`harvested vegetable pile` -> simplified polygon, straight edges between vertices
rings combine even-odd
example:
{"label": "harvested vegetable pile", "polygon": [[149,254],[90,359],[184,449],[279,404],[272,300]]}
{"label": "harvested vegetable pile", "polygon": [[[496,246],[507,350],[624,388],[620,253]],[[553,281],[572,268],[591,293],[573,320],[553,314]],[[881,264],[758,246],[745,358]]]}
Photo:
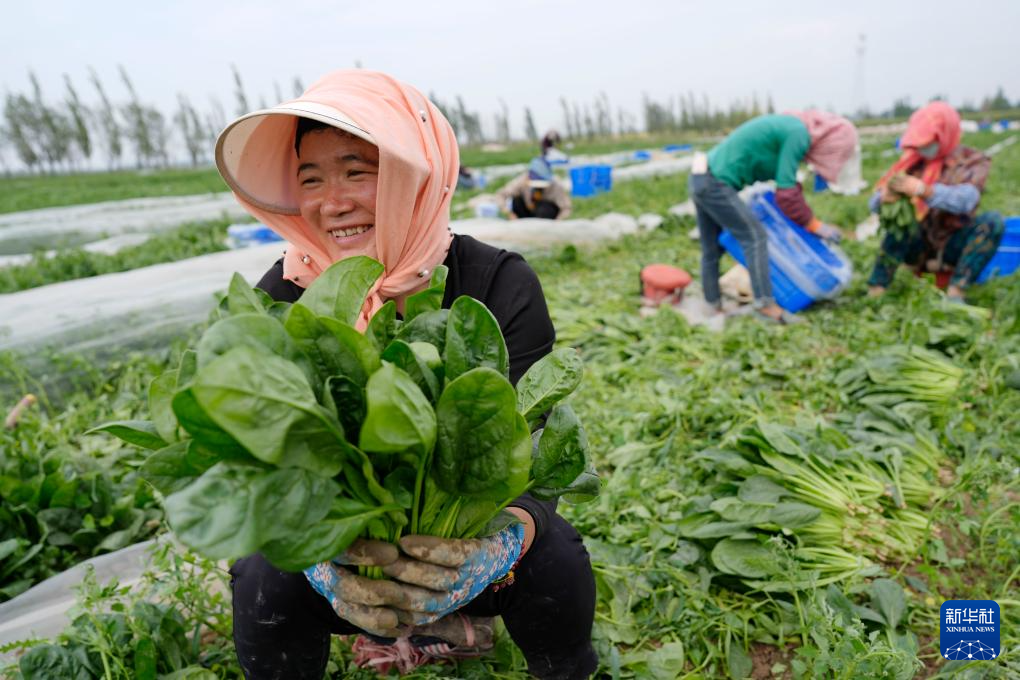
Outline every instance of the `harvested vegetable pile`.
{"label": "harvested vegetable pile", "polygon": [[860,399],[862,403],[894,406],[908,402],[923,402],[946,403],[958,389],[963,372],[947,360],[945,356],[936,351],[916,346],[894,346],[841,373],[836,379],[838,385],[844,389],[855,399]]}
{"label": "harvested vegetable pile", "polygon": [[[811,427],[790,428],[762,421],[741,431],[727,448],[705,450],[695,457],[715,479],[707,494],[692,499],[679,526],[680,534],[709,548],[714,565],[723,573],[744,578],[747,586],[765,591],[801,589],[833,583],[861,573],[877,573],[874,563],[908,559],[917,551],[928,530],[928,519],[922,512],[940,495],[937,473],[942,457],[937,450],[916,456],[897,443],[881,441],[870,430],[856,429],[857,442],[835,428],[818,423]],[[857,422],[858,429],[869,424],[895,430],[905,423],[871,417],[871,422]],[[790,580],[790,558],[796,561],[797,580]]]}
{"label": "harvested vegetable pile", "polygon": [[533,364],[514,389],[508,380],[509,356],[497,321],[483,304],[467,296],[456,299],[449,310],[442,309],[446,269],[437,268],[427,289],[407,298],[405,318],[398,320],[392,300],[377,312],[362,335],[353,325],[383,265],[359,256],[338,262],[323,273],[293,305],[273,301],[235,276],[213,323],[194,348],[184,353],[179,367],[156,378],[149,389],[150,421],[113,422],[96,428],[153,451],[142,467],[142,475],[164,494],[167,521],[182,542],[212,559],[235,559],[259,551],[280,569],[299,570],[337,555],[359,536],[393,541],[408,533],[464,538],[488,534],[513,520],[502,508],[526,490],[538,498],[590,499],[599,493],[599,480],[589,460],[585,432],[571,407],[560,402],[580,384],[583,363],[575,351],[563,347]]}

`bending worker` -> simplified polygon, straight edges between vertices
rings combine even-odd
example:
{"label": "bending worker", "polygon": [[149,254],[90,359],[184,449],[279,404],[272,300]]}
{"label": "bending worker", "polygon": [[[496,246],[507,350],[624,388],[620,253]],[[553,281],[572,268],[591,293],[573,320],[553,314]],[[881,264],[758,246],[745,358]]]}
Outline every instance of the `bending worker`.
{"label": "bending worker", "polygon": [[[454,131],[439,109],[416,89],[384,74],[359,69],[333,72],[316,82],[299,99],[240,117],[223,131],[216,146],[216,165],[244,208],[289,241],[284,257],[271,266],[257,285],[275,300],[293,302],[331,263],[361,254],[381,261],[386,270],[360,313],[359,328],[389,299],[402,311],[407,297],[429,285],[429,272],[442,263],[449,271],[443,306],[447,309],[458,295],[470,295],[487,305],[499,323],[508,347],[511,381],[515,383],[533,363],[551,351],[556,336],[539,280],[523,257],[449,231],[450,205],[458,173],[459,153]],[[556,513],[556,504],[523,494],[507,508],[520,521],[482,540],[403,536],[399,546],[363,540],[330,561],[296,574],[279,570],[258,553],[231,565],[234,638],[239,661],[247,680],[322,680],[329,656],[331,635],[369,633],[380,637],[357,662],[371,667],[382,657],[405,655],[412,666],[437,649],[431,624],[451,620],[467,640],[477,639],[470,618],[500,616],[535,676],[563,680],[586,678],[597,668],[597,657],[591,642],[596,590],[588,555],[577,531]],[[361,578],[349,564],[379,565],[392,580]],[[438,636],[444,647],[436,654],[458,654],[446,636]],[[443,553],[458,555],[456,566],[438,559]]]}
{"label": "bending worker", "polygon": [[500,206],[504,208],[509,200],[510,206],[507,212],[510,219],[533,217],[545,219],[564,219],[568,217],[572,208],[569,194],[563,185],[559,183],[547,161],[543,158],[534,158],[529,164],[528,170],[512,180],[496,193]]}
{"label": "bending worker", "polygon": [[913,113],[901,141],[902,155],[877,183],[877,190],[870,200],[871,211],[879,213],[881,204],[910,199],[916,220],[905,229],[890,228],[889,224],[880,223],[885,235],[868,283],[870,296],[881,295],[891,283],[899,264],[906,263],[917,271],[952,272],[946,293],[951,300],[962,301],[966,288],[973,283],[994,255],[1004,232],[1003,218],[994,211],[975,216],[990,168],[990,159],[978,150],[960,145],[961,129],[959,114],[945,102],[935,101]]}
{"label": "bending worker", "polygon": [[826,112],[809,110],[761,116],[742,124],[708,154],[706,163],[703,155],[696,159],[689,180],[689,193],[695,206],[702,250],[701,274],[705,300],[721,311],[721,297],[719,285],[720,233],[724,227],[735,237],[743,250],[750,276],[756,312],[761,318],[778,323],[793,323],[800,320],[778,306],[773,298],[769,273],[766,231],[738,195],[739,190],[758,181],[776,180],[776,204],[793,221],[824,239],[839,240],[842,234],[837,227],[821,222],[806,203],[796,176],[799,163],[806,161],[834,188],[847,187],[860,172],[856,130],[848,119]]}

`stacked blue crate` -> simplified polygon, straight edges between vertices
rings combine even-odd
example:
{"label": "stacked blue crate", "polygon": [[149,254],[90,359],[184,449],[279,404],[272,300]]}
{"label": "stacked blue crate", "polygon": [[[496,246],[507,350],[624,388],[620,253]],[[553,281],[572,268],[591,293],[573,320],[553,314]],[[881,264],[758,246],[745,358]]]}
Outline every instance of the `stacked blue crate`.
{"label": "stacked blue crate", "polygon": [[993,277],[1009,275],[1020,269],[1020,215],[1005,218],[1005,232],[996,253],[983,270],[977,279],[977,283],[982,283]]}

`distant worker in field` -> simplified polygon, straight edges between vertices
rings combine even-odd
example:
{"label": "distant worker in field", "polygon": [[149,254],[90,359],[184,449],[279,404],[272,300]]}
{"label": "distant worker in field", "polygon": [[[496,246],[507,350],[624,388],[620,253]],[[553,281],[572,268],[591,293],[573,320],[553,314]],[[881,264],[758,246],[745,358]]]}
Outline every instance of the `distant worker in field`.
{"label": "distant worker in field", "polygon": [[707,154],[696,154],[688,185],[689,193],[695,206],[702,250],[701,274],[705,301],[721,311],[721,296],[719,284],[719,262],[722,252],[719,239],[722,228],[727,229],[741,245],[747,261],[756,312],[760,317],[778,323],[796,323],[799,319],[778,306],[774,300],[770,282],[766,231],[738,195],[739,190],[756,182],[772,180],[776,182],[776,204],[789,218],[809,231],[828,240],[839,240],[842,234],[837,227],[821,222],[806,203],[796,176],[799,164],[807,161],[834,189],[850,188],[860,173],[857,131],[849,120],[834,114],[815,110],[761,116],[744,123]]}
{"label": "distant worker in field", "polygon": [[[883,241],[868,283],[870,296],[881,295],[889,287],[900,264],[907,264],[919,272],[927,271],[949,275],[947,295],[952,301],[963,301],[965,291],[976,279],[994,255],[1003,236],[1004,224],[999,212],[976,213],[990,168],[990,159],[978,150],[961,145],[960,115],[946,102],[935,101],[914,112],[901,139],[902,155],[882,177],[870,202],[871,211],[879,214]],[[906,202],[903,210],[892,208],[900,200]]]}
{"label": "distant worker in field", "polygon": [[549,162],[562,160],[566,160],[566,155],[558,148],[561,143],[561,138],[559,134],[556,130],[549,130],[543,137],[540,144],[542,158]]}
{"label": "distant worker in field", "polygon": [[466,166],[461,165],[459,169],[456,187],[459,189],[470,190],[478,188],[478,181],[471,169]]}
{"label": "distant worker in field", "polygon": [[535,158],[529,164],[528,170],[512,180],[496,193],[500,207],[505,209],[510,219],[534,217],[544,219],[564,219],[569,216],[572,209],[571,201],[567,190],[556,178],[548,162],[543,158]]}

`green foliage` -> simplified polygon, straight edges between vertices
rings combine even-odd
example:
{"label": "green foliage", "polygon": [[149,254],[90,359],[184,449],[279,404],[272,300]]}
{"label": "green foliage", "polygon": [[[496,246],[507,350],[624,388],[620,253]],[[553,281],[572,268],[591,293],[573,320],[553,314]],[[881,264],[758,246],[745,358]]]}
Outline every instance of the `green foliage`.
{"label": "green foliage", "polygon": [[151,421],[119,421],[93,428],[152,451],[141,471],[162,494],[168,522],[181,542],[213,559],[236,559],[260,550],[280,568],[301,569],[336,555],[360,534],[394,541],[406,531],[467,538],[484,531],[505,505],[535,484],[545,497],[598,495],[598,482],[579,420],[568,407],[555,405],[578,385],[580,365],[560,355],[534,366],[527,383],[533,387],[527,412],[537,421],[537,407],[554,409],[532,460],[532,431],[518,407],[518,395],[508,380],[509,358],[498,322],[480,301],[459,297],[448,311],[439,309],[445,290],[445,267],[434,272],[430,287],[413,299],[416,314],[405,323],[388,315],[366,336],[355,330],[364,299],[383,270],[376,261],[359,256],[333,264],[280,316],[268,313],[272,305],[235,276],[194,352],[183,352],[180,366],[155,378],[149,389]]}
{"label": "green foliage", "polygon": [[[80,434],[100,417],[121,417],[126,424],[142,409],[147,378],[162,362],[137,357],[76,378],[77,391],[61,403],[52,403],[44,391],[23,382],[28,378],[13,357],[0,354],[0,379],[5,385],[2,394],[14,396],[33,390],[39,397],[39,406],[27,409],[14,429],[0,429],[0,602],[16,596],[34,584],[82,560],[104,552],[116,550],[150,536],[158,526],[161,514],[151,489],[135,472],[144,457],[132,448]],[[126,438],[135,438],[133,425],[118,425]],[[143,430],[138,443],[150,444],[155,433]],[[73,366],[62,367],[70,374]]]}
{"label": "green foliage", "polygon": [[125,171],[60,175],[38,175],[0,178],[0,213],[145,197],[189,195],[228,191],[227,187],[216,170],[212,167],[203,169],[143,171]]}
{"label": "green foliage", "polygon": [[0,675],[21,680],[51,680],[58,677],[79,680],[139,680],[161,678],[192,678],[198,680],[241,679],[232,648],[229,601],[225,592],[227,576],[212,563],[175,550],[165,543],[152,547],[149,568],[135,587],[127,587],[114,580],[104,584],[98,583],[92,570],[87,571],[78,588],[77,605],[68,613],[72,623],[54,640],[14,643],[5,650],[24,650],[17,662],[6,668],[0,667]]}
{"label": "green foliage", "polygon": [[[579,246],[575,258],[533,257],[556,325],[561,352],[581,352],[586,378],[570,398],[607,480],[600,496],[587,505],[560,504],[560,512],[581,531],[595,571],[597,603],[594,639],[604,677],[744,677],[831,677],[1011,677],[1020,673],[1020,627],[1004,616],[1002,657],[996,665],[942,663],[937,647],[939,604],[946,599],[1020,600],[1016,579],[1019,513],[1015,477],[1020,440],[1020,393],[1006,382],[1020,367],[1020,276],[997,280],[968,292],[981,311],[946,304],[929,282],[902,273],[882,300],[865,299],[862,274],[841,299],[812,307],[807,326],[777,328],[734,318],[720,334],[691,326],[669,309],[644,319],[636,316],[636,272],[645,264],[667,261],[697,272],[699,246],[685,237],[693,221],[669,218],[658,230],[595,247]],[[765,452],[780,465],[802,441],[784,430],[810,433],[808,459],[844,437],[857,463],[851,467],[839,456],[825,476],[863,469],[880,476],[879,516],[893,516],[906,506],[925,508],[923,529],[876,523],[874,507],[844,519],[871,522],[875,540],[895,544],[873,567],[825,586],[794,543],[822,510],[794,497],[790,489],[748,462],[765,443],[732,445],[758,421],[780,426]],[[130,370],[62,363],[37,379],[61,378],[67,396],[60,405],[32,413],[0,443],[21,446],[31,438],[74,459],[124,450],[101,437],[80,438],[79,433],[94,422],[139,419],[149,380],[166,369],[162,358]],[[936,349],[962,373],[947,404],[917,399],[898,407],[862,403],[835,378],[898,345]],[[442,386],[434,361],[443,349],[448,312],[427,312],[398,329],[395,317],[375,316],[370,337],[381,354],[399,332],[407,342],[397,363],[428,396],[428,384],[404,366],[429,366]],[[301,545],[270,542],[279,564],[345,544],[344,532],[371,522],[358,513],[388,514],[406,479],[381,480],[394,502],[334,507]],[[523,677],[524,659],[504,635],[488,659],[420,669],[417,677]],[[1019,213],[1020,146],[1014,145],[995,157],[983,207]],[[842,215],[844,228],[866,215],[867,192],[857,197],[808,196],[820,215]],[[763,551],[797,591],[765,593],[745,584],[777,577],[733,574],[760,566]],[[334,638],[330,677],[368,678],[368,671],[353,668],[348,643]],[[212,464],[202,450],[167,448],[151,457],[173,456],[194,479]],[[176,589],[163,600],[193,614],[229,621],[228,607],[195,606],[192,594]],[[226,652],[219,676],[240,677],[226,637],[204,638],[203,654]],[[892,140],[865,145],[865,177],[873,181],[892,159],[878,155]],[[874,259],[875,243],[845,243],[857,271],[865,274]],[[356,403],[359,386],[350,381],[335,390],[337,403]],[[916,542],[913,554],[900,558],[895,547],[904,529]],[[117,474],[131,474],[143,457],[132,452]],[[1002,137],[986,134],[965,139],[982,149]],[[687,517],[694,508],[714,518],[700,527]],[[814,552],[813,561],[833,567],[837,554]],[[9,391],[18,395],[36,389],[27,378]],[[156,424],[161,437],[177,424],[168,419]],[[779,521],[767,529],[759,518],[766,510]],[[671,190],[666,182],[656,192],[665,206]],[[717,481],[725,477],[744,480],[730,489]],[[873,551],[880,546],[872,537],[859,537]],[[422,353],[421,340],[431,344],[436,355]],[[75,553],[60,558],[66,565],[82,558]],[[182,385],[195,369],[181,366]],[[633,209],[642,208],[635,190]]]}

